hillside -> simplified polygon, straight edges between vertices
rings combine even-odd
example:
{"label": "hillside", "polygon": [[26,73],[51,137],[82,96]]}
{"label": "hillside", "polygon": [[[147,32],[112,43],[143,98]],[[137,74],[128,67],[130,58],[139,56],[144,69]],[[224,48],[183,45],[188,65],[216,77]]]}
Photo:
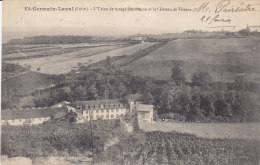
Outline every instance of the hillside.
{"label": "hillside", "polygon": [[[38,90],[39,91],[44,90],[44,89],[53,87],[56,85],[61,83],[60,80],[62,80],[62,76],[56,76],[48,75],[36,72],[28,71],[21,72],[11,76],[9,75],[7,78],[2,80],[2,86],[1,91],[2,99],[2,103],[1,105],[2,109],[13,107],[19,107],[24,105],[22,104],[26,104],[32,106],[33,106],[31,102],[33,101],[33,96],[31,96],[31,93]],[[28,94],[29,98],[26,98]],[[7,75],[6,72],[5,75]]]}
{"label": "hillside", "polygon": [[130,64],[122,67],[125,69],[133,72],[135,75],[145,77],[151,77],[157,79],[169,79],[171,75],[171,69],[176,63],[180,64],[188,80],[190,80],[191,74],[198,70],[209,72],[212,76],[214,81],[221,81],[225,82],[234,80],[237,75],[244,75],[249,80],[257,82],[260,82],[260,58],[259,54],[260,50],[260,37],[249,37],[247,38],[239,38],[209,39],[180,39],[169,42],[156,50]]}

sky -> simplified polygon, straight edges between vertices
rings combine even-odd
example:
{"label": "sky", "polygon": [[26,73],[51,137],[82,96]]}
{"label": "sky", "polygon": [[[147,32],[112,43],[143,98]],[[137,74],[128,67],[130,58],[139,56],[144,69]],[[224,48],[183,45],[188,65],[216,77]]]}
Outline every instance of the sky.
{"label": "sky", "polygon": [[[14,37],[20,37],[34,35],[59,35],[63,34],[78,35],[129,35],[138,33],[145,34],[154,34],[183,32],[185,30],[194,29],[211,31],[216,30],[221,30],[223,25],[226,31],[232,29],[225,26],[230,26],[235,27],[234,31],[244,28],[248,25],[251,26],[260,26],[260,2],[256,0],[240,1],[242,0],[214,0],[204,1],[200,0],[196,1],[190,0],[122,0],[87,0],[83,1],[79,0],[75,1],[65,0],[62,1],[58,0],[53,1],[49,0],[7,0],[3,2],[3,38]],[[95,7],[118,8],[126,7],[139,8],[154,9],[157,11],[128,11],[124,12],[118,11],[89,11]],[[49,8],[51,7],[56,8],[74,8],[79,7],[88,8],[88,11],[26,11],[24,7]],[[245,8],[249,3],[254,10],[241,12],[223,12],[223,10],[219,13],[214,12],[218,5],[225,6],[225,9]],[[217,14],[219,19],[230,20],[230,23],[220,21],[209,24],[209,22],[202,22],[201,19],[205,15],[205,19],[210,17],[208,21],[212,20]],[[210,3],[206,6],[210,8],[205,12],[195,12],[194,10],[206,2]],[[177,11],[158,11],[159,8],[163,8],[172,9],[176,7]],[[183,12],[178,10],[179,7],[192,10]],[[210,27],[219,27],[217,28],[208,28]]]}

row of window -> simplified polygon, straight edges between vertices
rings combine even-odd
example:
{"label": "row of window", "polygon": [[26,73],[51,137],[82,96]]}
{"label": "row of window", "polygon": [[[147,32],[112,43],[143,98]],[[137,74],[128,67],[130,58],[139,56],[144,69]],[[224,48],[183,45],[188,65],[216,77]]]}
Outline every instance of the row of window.
{"label": "row of window", "polygon": [[109,109],[111,110],[107,109],[105,110],[91,110],[90,113],[95,113],[93,112],[100,113],[105,113],[103,112],[109,113],[109,111],[112,112],[118,112],[126,110],[124,109]]}
{"label": "row of window", "polygon": [[86,105],[81,108],[83,108],[87,109],[102,108],[111,108],[115,107],[113,108],[118,107],[124,107],[123,104],[100,104],[96,105]]}
{"label": "row of window", "polygon": [[[109,119],[109,115],[108,114],[106,115],[96,115],[96,119]],[[110,117],[111,119],[120,117],[121,116],[122,118],[123,114],[120,115],[118,114],[115,115],[111,115]],[[93,115],[90,115],[90,118],[93,119]],[[86,119],[88,119],[88,116],[86,116]]]}

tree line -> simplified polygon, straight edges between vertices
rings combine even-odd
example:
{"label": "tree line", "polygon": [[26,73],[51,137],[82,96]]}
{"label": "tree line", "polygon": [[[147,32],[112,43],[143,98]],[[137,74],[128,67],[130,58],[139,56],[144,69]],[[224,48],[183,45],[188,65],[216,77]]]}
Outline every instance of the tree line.
{"label": "tree line", "polygon": [[69,101],[84,100],[113,99],[124,99],[128,93],[139,93],[143,95],[143,99],[145,103],[153,104],[155,108],[155,112],[159,115],[171,114],[171,118],[176,120],[193,121],[256,121],[259,114],[259,102],[260,98],[257,92],[259,88],[258,84],[246,81],[243,77],[237,77],[234,82],[230,83],[218,82],[213,82],[209,73],[200,71],[192,73],[192,82],[187,82],[184,73],[179,65],[175,65],[172,70],[172,76],[171,80],[163,81],[157,81],[150,78],[144,78],[133,76],[130,72],[119,69],[114,66],[101,68],[87,69],[83,72],[79,74],[72,73],[65,75],[66,85],[61,88],[55,89],[55,88],[46,92],[39,91],[34,93],[34,102],[36,107],[50,106],[61,101],[65,100]]}

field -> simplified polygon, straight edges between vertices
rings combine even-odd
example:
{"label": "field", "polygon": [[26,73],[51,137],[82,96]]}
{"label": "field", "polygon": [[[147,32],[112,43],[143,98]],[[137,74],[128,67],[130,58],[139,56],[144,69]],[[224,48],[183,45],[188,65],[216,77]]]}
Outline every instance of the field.
{"label": "field", "polygon": [[27,71],[29,72],[25,72],[18,75],[2,81],[2,96],[15,95],[19,95],[28,93],[37,89],[42,89],[48,87],[53,86],[55,83],[51,76],[35,72]]}
{"label": "field", "polygon": [[176,62],[180,64],[185,74],[188,81],[190,80],[190,75],[198,70],[207,71],[210,73],[214,81],[233,81],[236,75],[245,75],[247,79],[257,82],[260,82],[260,58],[259,54],[260,48],[260,37],[249,37],[248,38],[244,38],[204,39],[179,39],[169,42],[158,49],[126,66],[124,68],[131,71],[139,76],[148,77],[152,77],[156,79],[170,79],[171,73],[171,69]]}
{"label": "field", "polygon": [[166,132],[177,131],[175,132],[192,134],[205,138],[225,138],[240,139],[255,140],[259,140],[260,142],[260,124],[258,123],[184,123],[164,122],[156,122],[152,123],[146,124],[144,122],[141,126],[141,128],[146,132],[159,131]]}
{"label": "field", "polygon": [[[197,71],[208,71],[212,76],[214,81],[220,81],[229,82],[234,80],[237,75],[243,75],[249,80],[256,82],[260,82],[260,57],[258,52],[260,51],[260,38],[251,36],[244,38],[206,38],[178,39],[162,44],[146,42],[141,44],[129,44],[121,42],[107,42],[91,44],[87,43],[73,44],[54,44],[32,45],[5,45],[3,49],[3,60],[9,63],[18,63],[22,65],[30,65],[32,70],[44,73],[56,74],[65,73],[77,69],[83,65],[87,66],[91,64],[93,65],[107,58],[107,56],[114,57],[122,57],[119,59],[114,59],[114,64],[132,72],[138,76],[147,77],[151,77],[163,80],[170,79],[171,73],[171,69],[175,63],[179,63],[185,74],[188,81],[191,79],[191,74]],[[153,45],[159,46],[151,49]]]}
{"label": "field", "polygon": [[[93,126],[94,160],[96,164],[111,164],[115,165],[124,164],[147,164],[155,165],[172,164],[181,165],[185,164],[194,165],[215,165],[219,164],[224,165],[230,165],[247,164],[257,165],[259,161],[260,146],[259,141],[252,139],[237,139],[205,138],[183,133],[171,132],[161,132],[157,131],[149,132],[136,132],[131,135],[123,133],[119,123],[113,122],[100,122]],[[15,158],[10,159],[6,159],[6,162],[20,161],[27,158],[22,157],[32,158],[32,164],[36,164],[45,160],[49,163],[50,159],[58,164],[81,164],[80,159],[90,154],[90,126],[87,124],[72,124],[61,122],[54,123],[47,123],[39,126],[27,127],[11,127],[7,126],[3,127],[1,137],[3,145],[1,147],[2,154]],[[110,146],[104,150],[105,143],[109,139],[116,139],[120,139],[115,144]],[[26,160],[30,163],[30,158]]]}
{"label": "field", "polygon": [[[81,44],[63,45],[51,45],[51,44],[46,47],[46,45],[31,46],[25,46],[25,45],[18,49],[23,53],[17,52],[13,52],[16,50],[6,50],[4,55],[5,62],[12,63],[18,63],[23,66],[26,65],[31,65],[31,70],[35,71],[37,70],[42,73],[57,74],[66,73],[72,70],[72,69],[76,69],[82,65],[87,65],[98,62],[107,58],[107,56],[113,57],[116,56],[124,56],[131,55],[156,43],[131,44],[116,43],[118,44],[110,44],[104,45],[106,44],[88,45]],[[24,56],[27,58],[21,59],[15,59],[18,57],[22,57]],[[10,57],[17,57],[13,59]]]}

